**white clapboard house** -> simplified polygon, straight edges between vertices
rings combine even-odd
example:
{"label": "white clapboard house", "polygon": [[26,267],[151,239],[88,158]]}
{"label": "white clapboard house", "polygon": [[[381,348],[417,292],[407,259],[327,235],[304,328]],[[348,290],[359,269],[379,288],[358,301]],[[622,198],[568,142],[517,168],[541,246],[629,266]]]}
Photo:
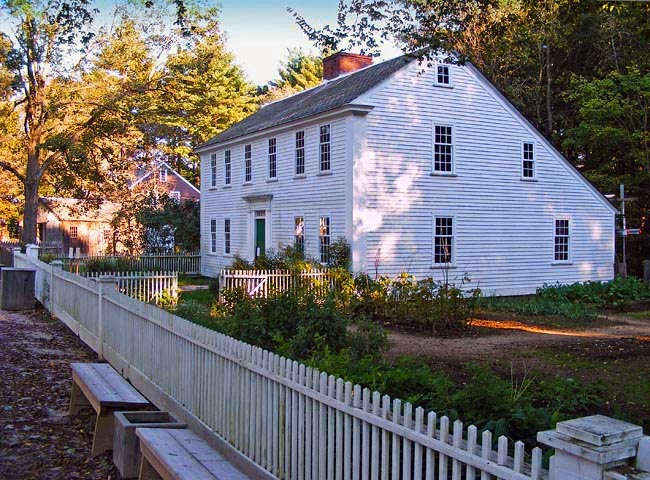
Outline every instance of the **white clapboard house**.
{"label": "white clapboard house", "polygon": [[328,245],[343,236],[350,242],[354,271],[394,275],[405,272],[424,277],[459,279],[466,275],[486,293],[503,294],[529,293],[545,283],[605,280],[613,278],[615,208],[552,146],[474,66],[437,63],[428,66],[407,55],[373,65],[371,58],[341,52],[324,60],[325,80],[321,85],[266,106],[200,146],[201,182],[202,273],[211,277],[230,265],[235,254],[248,259],[281,245],[296,244],[324,263],[328,260]]}

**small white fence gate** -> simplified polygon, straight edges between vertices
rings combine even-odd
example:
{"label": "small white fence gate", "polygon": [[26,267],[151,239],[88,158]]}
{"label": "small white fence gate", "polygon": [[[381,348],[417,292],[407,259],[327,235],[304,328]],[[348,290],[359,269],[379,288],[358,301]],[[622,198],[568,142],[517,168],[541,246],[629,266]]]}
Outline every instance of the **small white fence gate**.
{"label": "small white fence gate", "polygon": [[300,287],[318,295],[325,295],[334,285],[334,279],[327,270],[304,270],[297,272],[286,270],[222,270],[219,275],[219,296],[224,290],[237,289],[243,289],[250,297],[267,297],[270,292],[287,291]]}
{"label": "small white fence gate", "polygon": [[80,275],[87,278],[114,277],[116,281],[118,290],[124,294],[147,303],[159,303],[165,295],[175,303],[178,296],[178,276],[177,272],[108,272],[104,273],[94,272],[85,272]]}

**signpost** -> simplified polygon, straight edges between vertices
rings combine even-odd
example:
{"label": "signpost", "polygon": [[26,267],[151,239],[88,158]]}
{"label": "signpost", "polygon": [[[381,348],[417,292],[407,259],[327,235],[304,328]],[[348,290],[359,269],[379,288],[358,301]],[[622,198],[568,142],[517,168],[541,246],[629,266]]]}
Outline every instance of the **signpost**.
{"label": "signpost", "polygon": [[622,262],[619,266],[619,271],[618,273],[625,277],[627,272],[626,251],[626,239],[628,236],[641,234],[641,229],[628,229],[626,223],[625,206],[626,202],[637,200],[635,197],[625,197],[625,189],[623,183],[620,186],[619,197],[615,200],[620,201],[621,205],[620,209],[621,215],[622,228],[616,231],[617,236],[622,238]]}

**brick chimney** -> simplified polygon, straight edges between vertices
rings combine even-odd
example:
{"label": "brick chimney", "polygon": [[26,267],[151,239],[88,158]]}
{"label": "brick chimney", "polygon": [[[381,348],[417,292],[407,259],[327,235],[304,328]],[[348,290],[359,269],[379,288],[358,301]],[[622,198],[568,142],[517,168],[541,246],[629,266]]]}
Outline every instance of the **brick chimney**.
{"label": "brick chimney", "polygon": [[340,75],[350,73],[370,65],[373,63],[372,57],[368,56],[344,52],[338,52],[323,59],[323,64],[324,80],[330,80],[336,78]]}

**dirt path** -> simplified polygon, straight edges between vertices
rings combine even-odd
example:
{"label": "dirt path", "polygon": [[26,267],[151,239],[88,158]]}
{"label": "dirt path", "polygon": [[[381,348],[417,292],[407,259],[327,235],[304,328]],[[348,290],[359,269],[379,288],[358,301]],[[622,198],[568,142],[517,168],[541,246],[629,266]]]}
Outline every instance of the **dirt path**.
{"label": "dirt path", "polygon": [[473,325],[481,328],[483,334],[458,338],[443,338],[426,335],[393,331],[390,335],[391,348],[389,356],[412,355],[425,355],[433,358],[443,357],[448,361],[466,362],[472,359],[497,358],[528,347],[535,348],[547,346],[554,347],[579,343],[583,344],[593,341],[629,339],[650,344],[650,319],[639,320],[623,316],[610,317],[617,324],[594,328],[578,330],[562,329],[513,321],[500,321],[477,319],[473,321]]}
{"label": "dirt path", "polygon": [[43,311],[16,313],[0,311],[0,377],[2,384],[0,391],[0,479],[6,480],[51,479],[119,479],[110,459],[110,453],[92,459],[90,454],[94,418],[89,414],[71,420],[67,415],[71,378],[69,363],[76,361],[92,361],[97,359],[94,354],[62,324],[52,319]]}

